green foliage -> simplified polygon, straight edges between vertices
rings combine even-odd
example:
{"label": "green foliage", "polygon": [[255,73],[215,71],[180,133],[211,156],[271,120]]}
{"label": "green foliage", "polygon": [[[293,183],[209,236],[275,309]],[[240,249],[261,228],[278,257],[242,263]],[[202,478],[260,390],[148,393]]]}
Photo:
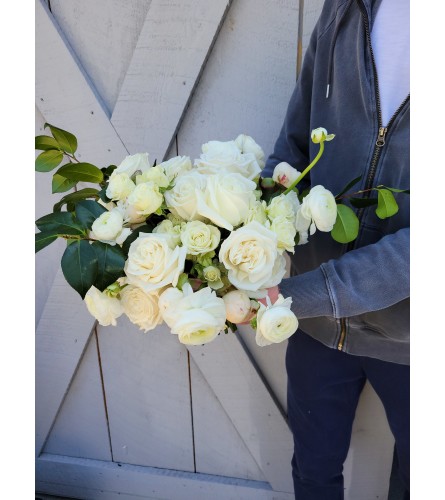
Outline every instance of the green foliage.
{"label": "green foliage", "polygon": [[98,272],[98,258],[95,249],[85,240],[79,240],[68,245],[61,259],[61,265],[64,276],[69,285],[77,291],[83,299],[91,286],[95,283]]}
{"label": "green foliage", "polygon": [[50,130],[54,138],[57,142],[62,150],[72,155],[76,152],[77,148],[77,138],[71,133],[45,122],[45,129],[47,126]]}
{"label": "green foliage", "polygon": [[36,158],[35,163],[35,170],[39,172],[48,172],[52,170],[59,165],[62,161],[63,157],[63,152],[56,150],[52,149],[50,150],[44,151]]}
{"label": "green foliage", "polygon": [[52,137],[46,135],[42,135],[40,136],[36,136],[35,139],[35,149],[44,151],[53,149],[58,150],[60,149],[60,146],[56,140]]}
{"label": "green foliage", "polygon": [[67,204],[69,209],[73,209],[73,206],[69,206],[70,204],[74,205],[80,201],[89,198],[98,198],[98,190],[93,188],[85,188],[83,189],[69,194],[63,197],[59,202],[54,205],[53,210],[55,212],[60,212],[63,205]]}
{"label": "green foliage", "polygon": [[84,229],[76,222],[72,213],[68,212],[56,212],[43,216],[36,221],[36,225],[39,230],[43,232],[51,231],[57,234],[64,235],[84,235]]}
{"label": "green foliage", "polygon": [[124,276],[125,255],[119,246],[114,246],[97,241],[95,241],[91,245],[95,252],[98,262],[97,275],[94,284],[95,287],[102,291],[103,291],[110,285],[116,281],[119,277]]}
{"label": "green foliage", "polygon": [[82,200],[77,203],[75,207],[76,218],[82,226],[86,229],[90,230],[93,223],[102,213],[107,212],[106,208],[105,208],[94,200]]}
{"label": "green foliage", "polygon": [[394,215],[398,212],[398,205],[391,191],[385,188],[386,189],[378,189],[378,205],[376,210],[376,214],[380,219],[384,219],[390,217]]}
{"label": "green foliage", "polygon": [[349,207],[342,204],[337,204],[337,216],[336,221],[332,230],[331,235],[334,240],[340,243],[347,243],[354,240],[357,237],[359,228],[359,221],[356,215],[353,210]]}
{"label": "green foliage", "polygon": [[80,181],[85,182],[95,183],[100,184],[103,180],[104,174],[99,168],[89,163],[70,163],[63,166],[58,169],[57,174],[61,175],[67,179],[78,182]]}
{"label": "green foliage", "polygon": [[35,233],[35,253],[39,252],[41,250],[50,244],[57,239],[58,235],[53,232],[55,231],[49,231],[45,232]]}
{"label": "green foliage", "polygon": [[344,194],[355,185],[362,179],[362,175],[358,177],[357,177],[348,183],[335,197],[336,198],[338,198]]}
{"label": "green foliage", "polygon": [[73,188],[77,183],[76,181],[69,180],[62,176],[57,173],[53,175],[52,182],[52,194],[65,192]]}
{"label": "green foliage", "polygon": [[377,199],[375,198],[359,198],[351,197],[353,198],[349,198],[349,203],[356,208],[362,208],[370,206],[378,204],[377,203]]}

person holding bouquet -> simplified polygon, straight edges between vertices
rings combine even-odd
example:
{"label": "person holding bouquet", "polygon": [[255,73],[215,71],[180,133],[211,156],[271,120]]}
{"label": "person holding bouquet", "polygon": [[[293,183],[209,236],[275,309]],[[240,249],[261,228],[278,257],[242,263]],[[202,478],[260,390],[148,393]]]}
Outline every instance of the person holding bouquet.
{"label": "person holding bouquet", "polygon": [[[299,330],[290,337],[286,357],[288,380],[288,415],[294,438],[293,475],[296,500],[334,500],[343,498],[343,465],[348,452],[356,407],[366,380],[370,382],[383,403],[395,441],[400,474],[406,490],[405,499],[409,496],[409,195],[400,198],[398,217],[381,219],[364,205],[356,210],[361,225],[358,237],[350,244],[340,244],[324,233],[311,224],[309,242],[303,246],[298,245],[292,259],[292,276],[267,291],[272,303],[281,295],[292,298],[292,310],[299,319]],[[409,187],[409,0],[334,0],[326,2],[313,32],[280,135],[262,173],[263,178],[272,177],[277,166],[302,170],[317,153],[317,145],[308,140],[311,130],[321,125],[335,132],[337,138],[330,144],[330,154],[322,157],[310,174],[310,186],[322,184],[335,194],[352,178],[360,178],[359,186],[367,199],[376,185]],[[306,178],[298,187],[301,194],[307,186]]]}

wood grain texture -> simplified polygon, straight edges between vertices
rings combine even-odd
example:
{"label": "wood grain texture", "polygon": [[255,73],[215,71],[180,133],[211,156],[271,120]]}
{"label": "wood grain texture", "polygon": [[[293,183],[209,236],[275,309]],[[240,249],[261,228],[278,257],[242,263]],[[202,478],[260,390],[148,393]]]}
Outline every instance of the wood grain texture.
{"label": "wood grain texture", "polygon": [[110,122],[100,98],[92,84],[50,13],[40,0],[36,0],[36,43],[35,47],[36,87],[35,97],[37,107],[48,122],[73,133],[77,136],[79,143],[78,158],[96,164],[100,167],[118,163],[126,156],[127,151]]}
{"label": "wood grain texture", "polygon": [[102,389],[95,334],[92,334],[78,369],[56,419],[43,451],[47,453],[76,457],[112,461]]}
{"label": "wood grain texture", "polygon": [[210,3],[206,0],[152,0],[148,13],[112,115],[112,122],[131,153],[148,152],[153,159],[160,161],[165,158],[213,44],[231,0],[214,0]]}
{"label": "wood grain texture", "polygon": [[290,492],[293,488],[292,483],[290,462],[292,454],[292,436],[285,420],[266,387],[263,383],[236,335],[229,334],[219,336],[211,343],[202,346],[191,346],[189,351],[195,362],[224,409],[267,480],[274,490]]}
{"label": "wood grain texture", "polygon": [[115,461],[132,464],[189,471],[194,471],[193,448],[187,351],[170,332],[166,326],[162,325],[152,332],[143,333],[124,316],[120,316],[117,327],[98,327],[98,335],[107,404],[113,455]]}
{"label": "wood grain texture", "polygon": [[36,490],[44,493],[70,496],[77,498],[95,500],[134,499],[185,500],[293,500],[293,495],[272,491],[267,483],[203,474],[196,474],[178,471],[90,460],[44,454],[36,461],[36,469],[39,478],[46,478],[37,482]]}
{"label": "wood grain texture", "polygon": [[265,478],[228,416],[194,361],[191,359],[190,365],[192,389],[193,424],[196,464],[196,471],[202,473],[260,481],[265,481]]}
{"label": "wood grain texture", "polygon": [[150,7],[151,0],[127,0],[123,2],[119,0],[96,1],[84,0],[69,1],[63,0],[51,0],[51,11],[63,33],[104,102],[109,117],[111,115],[147,13]]}

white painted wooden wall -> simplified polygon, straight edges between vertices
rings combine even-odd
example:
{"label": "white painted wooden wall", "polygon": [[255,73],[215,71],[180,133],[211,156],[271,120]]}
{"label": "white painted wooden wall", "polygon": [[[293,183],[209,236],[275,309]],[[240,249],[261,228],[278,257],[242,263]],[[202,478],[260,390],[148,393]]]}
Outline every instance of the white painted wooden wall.
{"label": "white painted wooden wall", "polygon": [[[290,465],[292,438],[286,423],[285,344],[258,349],[250,329],[246,327],[239,335],[223,335],[205,347],[186,349],[163,327],[145,335],[121,317],[116,328],[97,327],[76,293],[64,281],[60,268],[62,241],[43,250],[36,259],[36,492],[83,499],[152,498],[175,499],[293,499]],[[146,151],[159,160],[179,154],[199,155],[200,145],[210,139],[229,140],[244,132],[253,136],[269,155],[280,128],[295,81],[297,53],[302,55],[322,5],[322,0],[183,0],[50,0],[51,12],[46,1],[36,0],[36,134],[42,134],[45,120],[75,133],[79,139],[79,156],[100,166],[120,162],[126,154]],[[393,444],[381,404],[370,386],[366,386],[358,409],[351,448],[345,467],[346,499],[367,500],[387,497]],[[50,194],[50,175],[36,174],[36,218],[49,212],[57,197]]]}

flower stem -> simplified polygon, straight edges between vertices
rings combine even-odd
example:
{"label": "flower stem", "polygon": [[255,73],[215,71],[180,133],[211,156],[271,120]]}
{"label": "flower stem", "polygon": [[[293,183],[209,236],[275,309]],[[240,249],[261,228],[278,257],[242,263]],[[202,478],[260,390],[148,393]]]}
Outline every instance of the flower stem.
{"label": "flower stem", "polygon": [[320,142],[320,148],[318,153],[314,159],[306,168],[294,182],[285,190],[283,194],[285,195],[292,191],[293,189],[306,175],[315,165],[318,161],[322,155],[324,150],[324,141]]}

